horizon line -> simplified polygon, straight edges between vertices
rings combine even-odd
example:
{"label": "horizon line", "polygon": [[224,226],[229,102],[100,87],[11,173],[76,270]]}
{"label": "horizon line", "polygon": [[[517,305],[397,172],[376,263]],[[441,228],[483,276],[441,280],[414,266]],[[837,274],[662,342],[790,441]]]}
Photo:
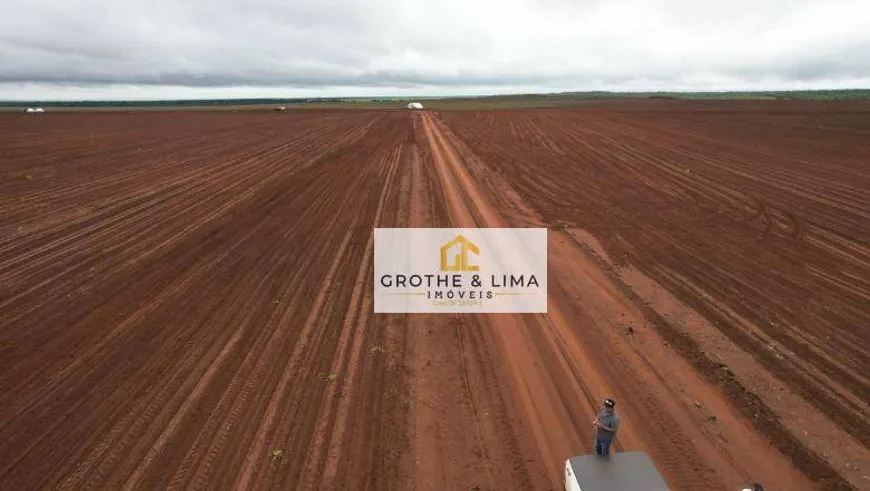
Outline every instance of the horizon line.
{"label": "horizon line", "polygon": [[770,94],[842,92],[861,91],[869,91],[870,87],[855,87],[849,88],[815,89],[769,89],[763,90],[753,89],[693,90],[689,91],[681,90],[590,90],[547,92],[519,92],[496,94],[430,95],[389,96],[325,96],[303,97],[231,97],[227,98],[123,99],[0,99],[0,103],[4,105],[35,102],[52,104],[59,103],[171,103],[186,102],[225,102],[229,101],[252,102],[256,101],[267,102],[316,102],[323,101],[327,102],[355,100],[392,100],[401,101],[413,99],[462,99],[473,98],[477,99],[501,97],[565,95],[578,94],[611,94],[615,95],[632,94],[687,94],[692,95],[737,93],[742,94]]}

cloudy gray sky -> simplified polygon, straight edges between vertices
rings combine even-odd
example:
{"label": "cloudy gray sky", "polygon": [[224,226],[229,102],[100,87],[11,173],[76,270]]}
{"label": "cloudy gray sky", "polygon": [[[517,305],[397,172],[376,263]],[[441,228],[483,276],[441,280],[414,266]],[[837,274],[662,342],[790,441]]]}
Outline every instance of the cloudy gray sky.
{"label": "cloudy gray sky", "polygon": [[870,0],[0,0],[0,99],[123,99],[362,95],[426,95],[578,90],[703,90],[870,87]]}

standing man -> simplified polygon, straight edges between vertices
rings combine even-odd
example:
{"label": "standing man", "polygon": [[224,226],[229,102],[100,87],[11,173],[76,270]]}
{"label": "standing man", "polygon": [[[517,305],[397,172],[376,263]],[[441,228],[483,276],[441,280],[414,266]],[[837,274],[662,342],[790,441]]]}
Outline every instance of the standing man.
{"label": "standing man", "polygon": [[596,429],[595,434],[595,454],[603,456],[609,456],[610,452],[610,447],[618,430],[619,420],[615,413],[615,401],[610,398],[606,398],[598,412],[597,418],[593,423]]}

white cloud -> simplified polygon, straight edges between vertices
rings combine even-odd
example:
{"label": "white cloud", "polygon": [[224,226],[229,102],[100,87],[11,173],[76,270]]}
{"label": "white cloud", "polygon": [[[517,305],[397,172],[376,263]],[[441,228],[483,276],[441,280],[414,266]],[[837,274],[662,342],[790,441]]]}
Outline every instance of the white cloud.
{"label": "white cloud", "polygon": [[400,0],[127,0],[120,2],[89,0],[0,0],[0,99],[22,98],[26,94],[69,94],[76,97],[123,98],[203,94],[349,95],[406,89],[412,92],[509,92],[524,88],[572,90],[660,88],[706,90],[733,88],[791,88],[865,85],[870,73],[870,3],[856,0],[704,0],[499,0]]}

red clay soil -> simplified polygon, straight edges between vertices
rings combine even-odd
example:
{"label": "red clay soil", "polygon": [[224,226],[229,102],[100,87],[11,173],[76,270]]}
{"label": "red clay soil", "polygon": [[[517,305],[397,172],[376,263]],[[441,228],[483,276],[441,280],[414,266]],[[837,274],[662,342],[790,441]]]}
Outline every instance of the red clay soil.
{"label": "red clay soil", "polygon": [[[773,489],[858,489],[870,487],[867,373],[870,285],[870,112],[865,108],[799,104],[677,104],[668,101],[640,106],[595,104],[584,110],[429,113],[377,111],[0,115],[0,484],[2,489],[557,489],[565,457],[591,452],[594,409],[604,396],[615,396],[623,424],[616,447],[646,450],[673,489],[735,489],[756,479]],[[373,227],[550,226],[549,314],[543,315],[374,315],[372,307]]]}

